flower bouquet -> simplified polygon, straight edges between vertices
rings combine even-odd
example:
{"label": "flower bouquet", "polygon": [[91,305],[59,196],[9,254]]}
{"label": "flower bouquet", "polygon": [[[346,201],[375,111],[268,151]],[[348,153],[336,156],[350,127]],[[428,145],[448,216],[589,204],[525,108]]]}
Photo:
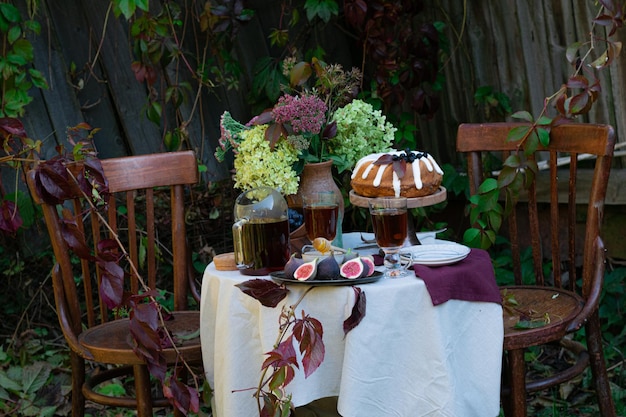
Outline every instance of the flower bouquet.
{"label": "flower bouquet", "polygon": [[[273,108],[264,111],[245,124],[238,122],[226,111],[221,118],[221,136],[215,156],[221,162],[229,150],[234,151],[235,187],[243,191],[260,186],[269,186],[279,190],[286,196],[297,193],[300,173],[306,163],[321,162],[331,160],[339,173],[352,168],[361,157],[374,152],[385,152],[391,149],[396,129],[386,119],[380,110],[375,110],[371,104],[355,98],[361,78],[359,70],[344,71],[340,65],[327,65],[315,59],[310,63],[285,60],[284,71],[290,80],[290,85],[283,88],[283,94]],[[308,86],[313,74],[317,75],[313,85]]]}

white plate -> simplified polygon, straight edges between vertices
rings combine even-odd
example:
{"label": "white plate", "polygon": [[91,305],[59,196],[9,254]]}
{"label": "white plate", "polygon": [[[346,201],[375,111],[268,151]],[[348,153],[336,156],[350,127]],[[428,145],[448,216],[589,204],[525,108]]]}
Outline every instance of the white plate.
{"label": "white plate", "polygon": [[407,248],[403,248],[402,253],[405,254],[411,253],[413,263],[430,266],[441,266],[456,263],[466,258],[470,252],[470,248],[461,244],[453,243],[448,243],[444,244],[417,245]]}

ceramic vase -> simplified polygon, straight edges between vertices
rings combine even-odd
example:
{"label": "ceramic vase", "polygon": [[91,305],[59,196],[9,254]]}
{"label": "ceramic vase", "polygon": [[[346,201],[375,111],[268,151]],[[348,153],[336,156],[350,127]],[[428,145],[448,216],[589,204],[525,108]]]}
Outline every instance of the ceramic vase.
{"label": "ceramic vase", "polygon": [[289,205],[289,206],[302,212],[302,196],[316,192],[333,190],[340,198],[339,213],[337,227],[337,234],[332,244],[338,247],[343,247],[342,242],[342,224],[344,212],[344,203],[342,194],[340,189],[334,181],[332,173],[332,160],[318,163],[306,163],[300,176],[299,188],[297,194],[286,197]]}

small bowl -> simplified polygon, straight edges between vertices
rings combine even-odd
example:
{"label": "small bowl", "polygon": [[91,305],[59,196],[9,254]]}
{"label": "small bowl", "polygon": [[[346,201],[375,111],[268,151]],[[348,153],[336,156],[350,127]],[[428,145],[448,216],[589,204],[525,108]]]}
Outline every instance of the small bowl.
{"label": "small bowl", "polygon": [[311,261],[316,258],[319,260],[326,258],[332,254],[335,258],[340,265],[343,261],[344,253],[337,251],[331,251],[327,253],[322,254],[322,253],[316,250],[310,245],[306,245],[302,247],[302,259],[306,262]]}

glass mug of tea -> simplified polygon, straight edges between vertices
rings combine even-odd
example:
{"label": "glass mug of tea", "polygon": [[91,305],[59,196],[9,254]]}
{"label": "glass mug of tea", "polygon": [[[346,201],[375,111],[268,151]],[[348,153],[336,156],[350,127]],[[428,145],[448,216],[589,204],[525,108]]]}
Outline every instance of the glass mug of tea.
{"label": "glass mug of tea", "polygon": [[241,273],[245,275],[266,275],[271,272],[283,270],[290,256],[289,228],[288,219],[288,206],[283,196],[277,191],[269,187],[259,187],[243,193],[236,198],[234,210],[235,222],[232,227],[235,259],[236,264]]}
{"label": "glass mug of tea", "polygon": [[333,191],[323,191],[321,192],[314,192],[303,196],[303,211],[305,227],[308,239],[312,241],[316,238],[324,238],[332,242],[337,233],[337,228],[339,212],[339,196]]}
{"label": "glass mug of tea", "polygon": [[408,264],[402,262],[399,252],[403,246],[407,236],[408,228],[408,223],[407,200],[403,197],[382,197],[370,199],[368,204],[373,226],[376,242],[385,254],[384,261],[386,277],[394,278],[406,276],[410,273],[407,270]]}

